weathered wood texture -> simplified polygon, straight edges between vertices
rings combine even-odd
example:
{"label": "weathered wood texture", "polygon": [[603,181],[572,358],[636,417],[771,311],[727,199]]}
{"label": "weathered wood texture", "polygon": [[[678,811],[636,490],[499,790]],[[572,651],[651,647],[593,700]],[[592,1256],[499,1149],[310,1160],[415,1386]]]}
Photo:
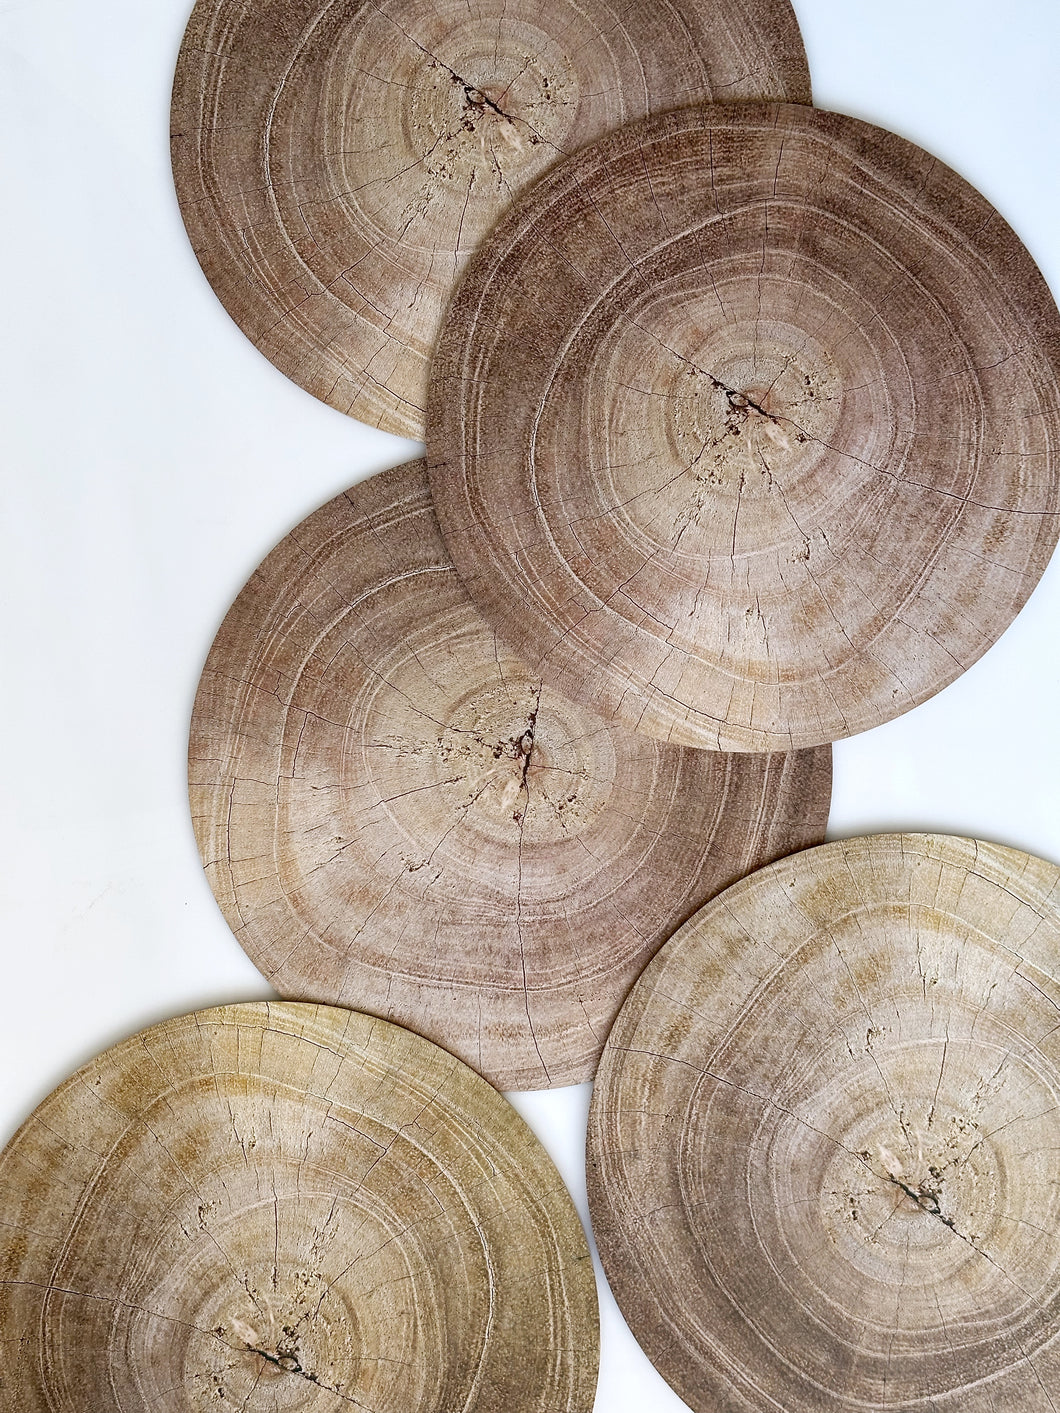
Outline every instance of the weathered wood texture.
{"label": "weathered wood texture", "polygon": [[487,1083],[432,1044],[384,1022],[330,1008],[260,1003],[201,1012],[149,1028],[86,1065],[43,1102],[0,1156],[0,1408],[9,1413],[336,1413],[355,1408],[381,1413],[590,1413],[599,1358],[595,1282],[584,1234],[558,1172],[520,1117]]}
{"label": "weathered wood texture", "polygon": [[713,97],[810,101],[809,76],[796,20],[788,0],[435,0],[199,0],[191,17],[177,66],[172,113],[174,175],[184,220],[204,272],[233,318],[275,366],[325,402],[362,420],[414,438],[422,436],[428,364],[445,304],[470,252],[515,195],[556,160],[630,118]]}
{"label": "weathered wood texture", "polygon": [[734,757],[667,746],[608,726],[542,684],[502,647],[467,598],[438,531],[422,461],[364,481],[307,518],[267,558],[230,609],[209,655],[195,704],[189,755],[191,810],[209,881],[239,942],[283,995],[380,1013],[431,1037],[505,1089],[567,1084],[590,1078],[617,1007],[655,949],[705,900],[761,863],[823,839],[831,790],[831,748],[785,756]]}
{"label": "weathered wood texture", "polygon": [[495,227],[474,259],[448,316],[433,369],[427,450],[439,519],[456,564],[479,608],[545,679],[597,711],[667,739],[734,751],[787,749],[838,739],[892,718],[931,696],[977,659],[1009,624],[1041,574],[1058,537],[1060,315],[1030,256],[994,209],[950,169],[906,141],[849,118],[786,105],[730,105],[680,111],[633,125],[555,168]]}
{"label": "weathered wood texture", "polygon": [[815,1413],[917,1408],[939,1413],[1051,1413],[1060,1403],[1060,869],[1012,849],[937,835],[891,835],[832,844],[778,863],[726,890],[673,938],[634,987],[605,1048],[589,1118],[589,1204],[604,1267],[631,1328],[661,1372],[694,1410]]}

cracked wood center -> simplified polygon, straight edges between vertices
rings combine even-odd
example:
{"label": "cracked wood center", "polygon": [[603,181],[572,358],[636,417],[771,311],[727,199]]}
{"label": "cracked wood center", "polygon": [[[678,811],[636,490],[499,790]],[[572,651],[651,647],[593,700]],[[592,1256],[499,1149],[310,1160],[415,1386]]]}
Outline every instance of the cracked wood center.
{"label": "cracked wood center", "polygon": [[832,844],[783,860],[734,885],[683,927],[650,964],[620,1013],[601,1060],[590,1114],[587,1163],[591,1216],[605,1271],[630,1327],[659,1370],[693,1409],[840,1413],[921,1408],[937,1413],[1054,1413],[1060,1392],[1060,869],[1012,849],[941,835],[889,835]]}
{"label": "cracked wood center", "polygon": [[429,1036],[503,1088],[524,1089],[587,1080],[618,1005],[654,951],[700,903],[756,866],[823,839],[831,788],[831,749],[759,757],[729,756],[668,746],[607,725],[540,682],[495,636],[466,596],[438,531],[422,461],[368,479],[314,513],[274,549],[235,601],[210,652],[196,701],[189,754],[190,792],[197,837],[212,888],[241,945],[283,995],[379,1013]]}
{"label": "cracked wood center", "polygon": [[472,249],[514,197],[554,162],[631,118],[714,97],[811,101],[803,43],[787,0],[459,0],[199,0],[189,22],[177,67],[172,114],[174,176],[185,225],[206,275],[235,321],[279,369],[325,402],[359,419],[414,438],[423,432],[428,365],[445,305]]}
{"label": "cracked wood center", "polygon": [[455,1409],[590,1413],[596,1382],[598,1343],[595,1280],[580,1221],[555,1168],[522,1119],[483,1079],[427,1041],[379,1020],[327,1007],[260,1003],[200,1012],[143,1031],[82,1068],[44,1101],[0,1156],[0,1411],[13,1413],[334,1413],[353,1408],[381,1413],[452,1413]]}
{"label": "cracked wood center", "polygon": [[601,714],[668,740],[730,750],[776,750],[836,740],[888,720],[930,697],[973,663],[1012,621],[1042,573],[1060,531],[1060,316],[1039,273],[1012,230],[965,181],[919,148],[856,120],[795,106],[744,104],[685,110],[633,124],[552,169],[485,238],[451,307],[433,368],[427,451],[439,520],[456,565],[478,607],[544,679]]}

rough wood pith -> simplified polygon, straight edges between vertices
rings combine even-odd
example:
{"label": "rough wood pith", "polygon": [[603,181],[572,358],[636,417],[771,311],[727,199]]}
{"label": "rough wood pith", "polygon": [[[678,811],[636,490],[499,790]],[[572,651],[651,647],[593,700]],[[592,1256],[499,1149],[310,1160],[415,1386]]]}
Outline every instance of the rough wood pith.
{"label": "rough wood pith", "polygon": [[176,72],[172,114],[174,176],[184,221],[205,274],[235,321],[280,371],[335,408],[394,433],[422,437],[428,365],[445,304],[470,252],[515,195],[559,158],[633,117],[715,97],[811,101],[802,40],[789,0],[437,0],[199,0],[189,22]]}
{"label": "rough wood pith", "polygon": [[734,885],[687,924],[655,958],[620,1013],[601,1062],[590,1114],[588,1150],[589,1207],[605,1271],[633,1332],[666,1378],[694,1410],[806,1413],[925,1409],[938,1413],[1053,1413],[1060,1399],[1060,869],[1012,849],[939,835],[890,835],[831,844],[784,860]]}
{"label": "rough wood pith", "polygon": [[587,1080],[619,1004],[653,952],[703,901],[756,866],[824,838],[831,788],[831,748],[785,756],[735,757],[672,747],[611,727],[542,684],[496,638],[466,596],[439,534],[422,461],[364,481],[311,515],[271,553],[236,600],[211,649],[196,699],[189,752],[190,792],[196,833],[211,886],[241,945],[283,995],[377,1012],[431,1037],[504,1088],[532,1088]]}
{"label": "rough wood pith", "polygon": [[596,711],[667,739],[734,751],[784,749],[836,740],[888,720],[931,696],[974,662],[1010,623],[1042,573],[1060,531],[1060,314],[1027,251],[986,199],[919,147],[856,120],[796,106],[748,104],[690,109],[636,123],[554,168],[492,231],[473,260],[449,314],[433,368],[427,450],[439,518],[455,562],[478,607],[544,678]]}
{"label": "rough wood pith", "polygon": [[557,1171],[520,1117],[485,1081],[430,1043],[381,1021],[331,1008],[261,1003],[200,1012],[143,1031],[82,1068],[41,1104],[0,1156],[0,1409],[14,1413],[336,1413],[353,1408],[384,1413],[590,1413],[599,1359],[595,1283],[584,1233]]}

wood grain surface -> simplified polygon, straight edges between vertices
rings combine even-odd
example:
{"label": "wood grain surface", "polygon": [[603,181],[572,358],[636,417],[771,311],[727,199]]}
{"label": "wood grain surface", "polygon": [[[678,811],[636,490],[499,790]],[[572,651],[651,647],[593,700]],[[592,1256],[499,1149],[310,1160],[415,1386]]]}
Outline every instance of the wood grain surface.
{"label": "wood grain surface", "polygon": [[0,1155],[0,1409],[7,1413],[334,1413],[353,1408],[381,1413],[590,1413],[596,1381],[598,1342],[595,1283],[584,1233],[554,1166],[520,1117],[488,1084],[434,1045],[384,1022],[330,1008],[260,1003],[199,1012],[143,1031],[82,1068],[45,1100]]}
{"label": "wood grain surface", "polygon": [[810,101],[809,75],[795,16],[787,0],[439,0],[199,0],[191,17],[177,66],[172,115],[174,175],[184,221],[205,274],[235,321],[279,369],[332,407],[393,432],[422,437],[428,366],[442,312],[468,255],[513,197],[556,160],[632,117],[718,97]]}
{"label": "wood grain surface", "polygon": [[307,518],[264,561],[231,608],[210,651],[195,704],[189,754],[191,810],[210,885],[243,948],[283,995],[379,1013],[431,1037],[505,1089],[576,1083],[590,1077],[614,1013],[651,954],[702,902],[754,867],[823,839],[831,790],[831,749],[751,758],[670,747],[609,726],[541,684],[495,637],[467,598],[439,534],[422,461],[364,481]]}
{"label": "wood grain surface", "polygon": [[834,843],[784,860],[736,884],[707,906],[656,956],[620,1013],[602,1059],[589,1120],[589,1206],[605,1270],[631,1328],[661,1372],[694,1410],[815,1413],[919,1409],[934,1413],[1051,1413],[1060,1398],[1060,869],[1012,849],[941,835],[890,835]]}
{"label": "wood grain surface", "polygon": [[782,750],[841,738],[891,719],[937,692],[976,660],[1011,622],[1041,574],[1058,537],[1060,315],[1028,252],[994,209],[956,174],[913,144],[856,120],[788,104],[695,108],[638,122],[556,167],[489,233],[454,300],[434,364],[427,449],[438,514],[455,563],[479,608],[545,679],[599,712],[666,739],[731,750]]}

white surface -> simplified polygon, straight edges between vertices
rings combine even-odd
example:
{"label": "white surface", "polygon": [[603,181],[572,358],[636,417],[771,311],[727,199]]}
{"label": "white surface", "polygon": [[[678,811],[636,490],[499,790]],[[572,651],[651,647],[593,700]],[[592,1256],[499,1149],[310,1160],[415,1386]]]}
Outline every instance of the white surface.
{"label": "white surface", "polygon": [[[258,559],[304,514],[361,476],[416,454],[418,447],[354,424],[284,381],[229,322],[197,269],[177,213],[168,167],[168,89],[189,0],[0,0],[0,126],[3,167],[3,478],[0,487],[3,789],[0,793],[0,948],[7,1001],[0,1037],[0,1142],[67,1072],[122,1036],[172,1013],[271,993],[223,924],[201,872],[184,794],[186,726],[201,664],[220,617]],[[817,102],[889,126],[929,148],[977,184],[1002,210],[1060,291],[1060,116],[1053,83],[1060,52],[1060,7],[1052,0],[795,0],[810,56]],[[836,746],[832,837],[899,827],[977,834],[1060,860],[1060,662],[1060,562],[1055,561],[1018,622],[981,662],[938,698],[898,721]],[[684,1408],[641,1355],[602,1286],[603,1353],[597,1409],[611,1413]],[[582,1162],[588,1087],[519,1098],[518,1105],[547,1143],[585,1214]]]}

